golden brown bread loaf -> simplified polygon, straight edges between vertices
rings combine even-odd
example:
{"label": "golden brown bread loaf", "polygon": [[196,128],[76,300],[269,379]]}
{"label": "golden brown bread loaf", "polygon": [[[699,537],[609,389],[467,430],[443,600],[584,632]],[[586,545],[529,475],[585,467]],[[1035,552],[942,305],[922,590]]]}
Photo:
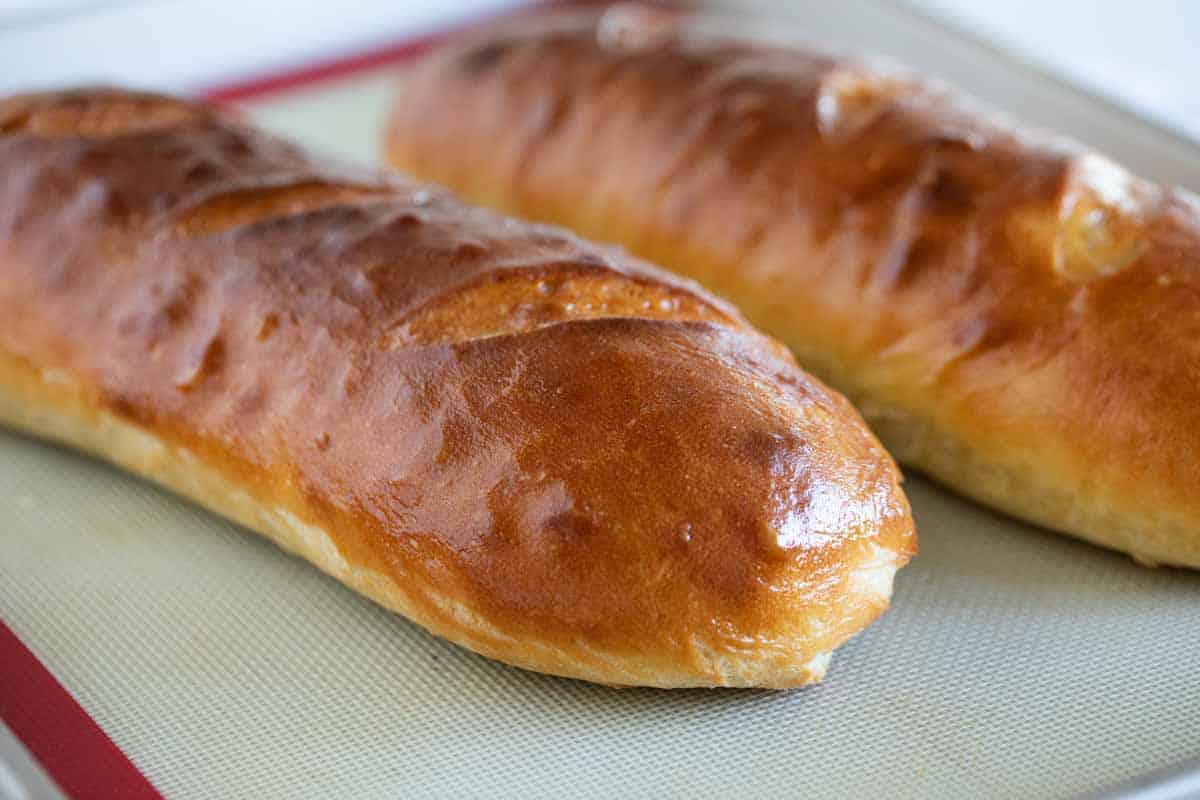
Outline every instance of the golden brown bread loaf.
{"label": "golden brown bread loaf", "polygon": [[893,573],[916,548],[912,522],[895,466],[846,400],[800,371],[783,348],[749,329],[736,312],[691,284],[553,229],[509,220],[411,184],[320,167],[289,145],[243,127],[198,104],[112,90],[83,90],[0,99],[0,421],[109,458],[258,531],[354,588],[454,642],[521,667],[612,684],[790,687],[820,679],[830,652],[886,608]]}
{"label": "golden brown bread loaf", "polygon": [[960,491],[1015,515],[1133,555],[1143,561],[1200,567],[1200,202],[1186,193],[1148,183],[1070,142],[1022,130],[949,90],[893,68],[723,36],[706,20],[620,8],[494,30],[436,52],[406,75],[387,139],[391,163],[419,179],[441,182],[472,200],[513,213],[562,224],[695,278],[738,305],[748,319],[792,348],[802,365],[848,394],[896,457]]}

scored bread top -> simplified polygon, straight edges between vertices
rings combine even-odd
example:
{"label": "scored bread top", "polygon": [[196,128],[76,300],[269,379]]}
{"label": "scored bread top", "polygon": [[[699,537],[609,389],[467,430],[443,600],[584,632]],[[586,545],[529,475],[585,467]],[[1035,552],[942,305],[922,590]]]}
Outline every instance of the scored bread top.
{"label": "scored bread top", "polygon": [[796,685],[820,676],[813,664],[883,610],[892,572],[916,547],[911,519],[895,466],[845,400],[799,370],[779,346],[751,330],[729,306],[681,279],[553,228],[530,225],[460,204],[440,190],[315,164],[294,148],[197,104],[116,90],[81,90],[12,98],[0,104],[0,354],[82,387],[91,408],[131,422],[237,481],[263,507],[282,510],[326,533],[350,564],[386,576],[392,604],[440,634],[520,666],[616,683]]}
{"label": "scored bread top", "polygon": [[736,35],[727,19],[625,6],[490,29],[436,51],[406,74],[392,118],[388,151],[394,165],[418,177],[447,184],[468,199],[622,244],[639,255],[695,278],[736,304],[748,319],[792,348],[801,362],[850,396],[897,457],[970,494],[1014,513],[1157,562],[1200,566],[1200,203],[1187,192],[1153,184],[1069,140],[1021,127],[951,88],[888,64]]}

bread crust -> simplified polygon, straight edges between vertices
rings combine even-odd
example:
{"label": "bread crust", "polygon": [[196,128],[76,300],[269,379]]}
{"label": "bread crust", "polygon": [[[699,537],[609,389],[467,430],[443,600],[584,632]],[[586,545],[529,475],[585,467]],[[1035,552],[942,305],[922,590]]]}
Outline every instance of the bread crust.
{"label": "bread crust", "polygon": [[848,395],[896,457],[960,492],[1028,520],[1131,554],[1141,562],[1200,567],[1200,202],[1185,192],[1149,183],[1070,141],[1021,128],[948,88],[887,65],[730,38],[706,19],[624,8],[489,31],[436,52],[407,74],[389,129],[391,163],[418,178],[443,183],[469,199],[626,246],[634,253],[695,279],[735,303],[751,322],[787,344],[805,367]]}
{"label": "bread crust", "polygon": [[818,680],[831,652],[886,607],[893,572],[916,548],[912,522],[895,466],[846,400],[802,372],[781,347],[751,330],[734,310],[687,282],[564,233],[464,206],[443,193],[390,178],[334,169],[198,104],[116,90],[76,90],[0,100],[0,422],[104,457],[262,533],[345,583],[436,633],[490,657],[539,671],[619,685],[789,687]]}

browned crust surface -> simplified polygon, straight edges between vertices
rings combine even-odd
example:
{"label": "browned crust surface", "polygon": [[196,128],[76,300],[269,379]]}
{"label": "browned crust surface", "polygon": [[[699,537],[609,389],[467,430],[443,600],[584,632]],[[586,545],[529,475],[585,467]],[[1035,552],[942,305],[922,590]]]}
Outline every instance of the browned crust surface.
{"label": "browned crust surface", "polygon": [[635,253],[699,280],[737,305],[751,321],[792,348],[802,364],[850,396],[896,456],[964,492],[1016,515],[1152,561],[1200,567],[1200,205],[1191,195],[1143,181],[1070,142],[1022,129],[950,90],[895,69],[824,54],[730,39],[713,22],[625,8],[492,32],[437,52],[406,76],[388,137],[392,163],[419,178],[444,183],[473,200],[623,244]]}
{"label": "browned crust surface", "polygon": [[885,608],[892,572],[915,548],[911,519],[891,461],[845,400],[799,370],[781,348],[749,329],[734,310],[688,283],[553,229],[508,220],[412,184],[319,166],[290,146],[182,101],[110,90],[81,90],[0,100],[0,420],[104,455],[260,531],[358,589],[446,637],[519,666],[606,682],[658,685],[797,685],[819,678],[824,656]]}

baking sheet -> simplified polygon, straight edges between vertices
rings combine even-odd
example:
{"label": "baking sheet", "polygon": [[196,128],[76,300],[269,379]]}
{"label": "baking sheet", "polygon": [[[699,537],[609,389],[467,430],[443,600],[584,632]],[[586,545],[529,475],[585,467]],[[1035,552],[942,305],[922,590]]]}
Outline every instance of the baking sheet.
{"label": "baking sheet", "polygon": [[[1127,559],[1006,519],[910,476],[906,485],[920,529],[922,553],[898,576],[893,611],[838,653],[824,685],[796,692],[614,690],[507,668],[438,640],[235,526],[102,464],[10,433],[0,432],[0,614],[167,797],[820,797],[1068,797],[1096,791],[1200,755],[1200,574],[1140,568]],[[891,53],[924,70],[940,73],[1015,110],[1096,143],[1143,173],[1200,188],[1200,160],[1190,145],[890,5],[827,2],[786,9],[800,24],[771,27],[775,36],[799,36]],[[373,160],[393,77],[378,73],[361,75],[246,104],[246,111],[270,127],[352,160]]]}

